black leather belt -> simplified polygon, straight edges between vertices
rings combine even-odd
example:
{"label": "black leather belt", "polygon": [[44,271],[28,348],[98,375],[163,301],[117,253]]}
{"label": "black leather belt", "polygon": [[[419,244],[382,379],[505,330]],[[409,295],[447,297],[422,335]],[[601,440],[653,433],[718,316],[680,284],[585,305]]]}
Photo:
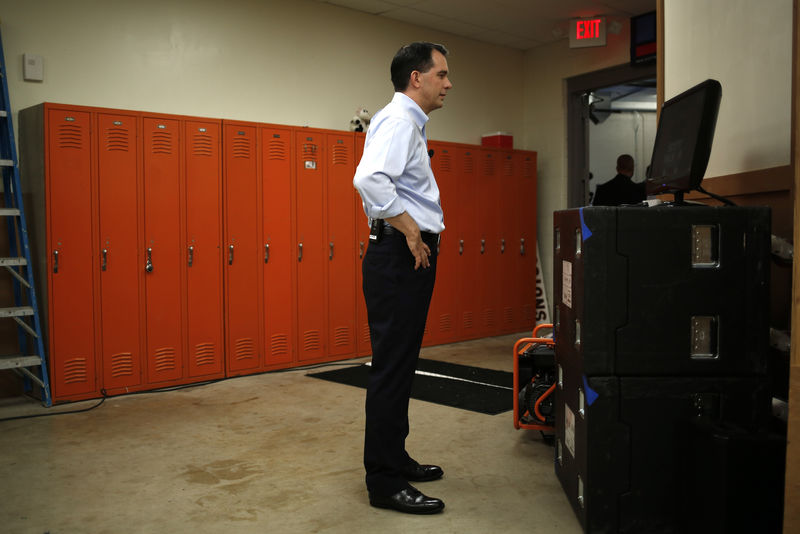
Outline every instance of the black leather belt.
{"label": "black leather belt", "polygon": [[[421,236],[423,240],[427,243],[438,243],[439,238],[439,234],[429,232],[425,231],[421,231]],[[403,236],[402,232],[401,232],[392,226],[388,223],[384,223],[383,232],[384,235],[398,235]]]}

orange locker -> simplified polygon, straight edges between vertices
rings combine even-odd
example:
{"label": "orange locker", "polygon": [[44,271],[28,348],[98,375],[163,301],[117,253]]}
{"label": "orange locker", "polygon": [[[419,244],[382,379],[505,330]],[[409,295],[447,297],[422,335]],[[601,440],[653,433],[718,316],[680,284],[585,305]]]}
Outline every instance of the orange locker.
{"label": "orange locker", "polygon": [[456,270],[458,265],[458,230],[460,218],[458,200],[458,184],[459,153],[455,144],[431,141],[428,146],[433,152],[431,162],[439,189],[446,229],[441,235],[437,263],[437,276],[426,326],[426,336],[422,342],[426,346],[454,342],[457,335],[457,316],[458,274]]}
{"label": "orange locker", "polygon": [[296,149],[296,198],[297,216],[296,220],[297,296],[298,360],[305,363],[324,360],[326,353],[326,295],[325,264],[328,260],[328,245],[325,241],[326,202],[325,173],[325,134],[319,130],[295,129]]}
{"label": "orange locker", "polygon": [[518,240],[515,244],[514,250],[518,259],[516,278],[522,282],[517,290],[517,303],[519,323],[517,331],[531,330],[537,321],[536,314],[536,288],[537,220],[536,216],[537,202],[537,153],[532,151],[515,151],[515,157],[520,161],[517,167],[518,173],[519,193],[517,197],[518,206],[517,211],[520,215],[517,220],[518,228]]}
{"label": "orange locker", "polygon": [[261,127],[261,152],[263,187],[263,247],[262,256],[263,274],[265,359],[267,367],[284,366],[296,361],[295,326],[296,309],[294,288],[296,259],[294,253],[293,227],[292,222],[295,218],[293,206],[294,192],[294,182],[292,178],[293,146],[291,128]]}
{"label": "orange locker", "polygon": [[140,228],[141,185],[139,180],[138,115],[107,112],[96,114],[99,215],[100,241],[96,257],[99,257],[101,345],[100,356],[103,368],[102,385],[108,391],[136,386],[142,382],[143,359],[141,346],[140,297],[141,293]]}
{"label": "orange locker", "polygon": [[143,169],[145,199],[144,212],[145,246],[144,255],[146,311],[147,367],[147,382],[151,384],[177,380],[183,376],[184,356],[183,340],[182,273],[182,218],[180,164],[181,133],[179,120],[160,117],[144,117],[142,122],[144,144]]}
{"label": "orange locker", "polygon": [[[363,293],[362,261],[368,245],[369,231],[368,220],[364,211],[361,198],[354,186],[353,191],[355,202],[355,216],[357,249],[356,278],[356,302],[357,356],[366,356],[371,354],[371,343],[366,306]],[[364,142],[366,134],[362,132],[355,132],[355,167],[357,167],[363,153]]]}
{"label": "orange locker", "polygon": [[518,262],[509,245],[515,237],[520,213],[518,205],[519,185],[518,161],[512,152],[501,153],[502,161],[499,177],[499,191],[500,195],[498,208],[500,216],[499,232],[498,257],[498,269],[499,275],[497,287],[498,291],[498,323],[497,334],[505,334],[517,332],[517,326],[520,322],[516,316],[518,312],[515,308],[516,288],[528,282],[517,278],[516,266]]}
{"label": "orange locker", "polygon": [[480,150],[476,147],[462,149],[460,157],[462,164],[458,186],[459,211],[457,241],[458,263],[457,274],[459,285],[458,293],[460,297],[458,339],[465,340],[479,337],[481,299],[484,280],[483,266],[481,262],[478,212],[481,207],[478,201],[478,169]]}
{"label": "orange locker", "polygon": [[255,124],[232,123],[224,122],[224,155],[226,194],[225,225],[225,248],[223,252],[225,271],[227,333],[227,375],[238,375],[259,370],[260,360],[259,348],[264,345],[260,342],[261,306],[261,260],[259,190],[257,143],[257,128]]}
{"label": "orange locker", "polygon": [[187,319],[188,377],[193,378],[199,377],[212,378],[223,376],[224,356],[222,248],[222,190],[221,167],[221,130],[219,121],[186,120],[184,124],[186,211],[185,269],[187,286],[184,313]]}
{"label": "orange locker", "polygon": [[476,287],[479,293],[479,316],[478,337],[497,335],[498,329],[499,271],[499,218],[500,176],[503,155],[498,151],[485,149],[481,151],[480,170],[476,192],[478,196],[477,220],[478,224],[478,242],[473,245],[479,248],[478,265],[479,278]]}
{"label": "orange locker", "polygon": [[50,371],[53,399],[64,400],[90,397],[99,393],[98,374],[99,362],[96,357],[93,268],[95,260],[95,230],[90,129],[90,112],[48,106],[31,109],[29,116],[33,128],[41,128],[42,114],[44,108],[45,150],[44,158],[46,207],[48,295],[48,311]]}
{"label": "orange locker", "polygon": [[327,271],[328,304],[327,313],[327,356],[329,360],[355,355],[357,351],[356,338],[356,301],[357,291],[356,282],[355,211],[353,206],[354,144],[354,135],[348,132],[326,133],[327,163],[326,223],[328,252]]}

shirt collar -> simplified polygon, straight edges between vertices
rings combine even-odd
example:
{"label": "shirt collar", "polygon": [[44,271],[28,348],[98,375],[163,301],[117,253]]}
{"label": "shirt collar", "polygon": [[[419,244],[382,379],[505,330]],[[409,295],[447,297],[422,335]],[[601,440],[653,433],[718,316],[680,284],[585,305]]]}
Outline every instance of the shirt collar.
{"label": "shirt collar", "polygon": [[414,100],[402,92],[395,92],[392,102],[400,105],[407,111],[420,129],[424,128],[429,119],[429,118]]}

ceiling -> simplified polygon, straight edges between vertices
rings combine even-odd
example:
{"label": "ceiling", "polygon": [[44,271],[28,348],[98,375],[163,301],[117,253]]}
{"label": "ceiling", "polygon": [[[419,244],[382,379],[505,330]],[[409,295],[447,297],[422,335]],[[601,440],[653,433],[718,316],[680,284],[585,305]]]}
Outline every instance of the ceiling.
{"label": "ceiling", "polygon": [[657,0],[315,0],[320,2],[339,6],[386,18],[441,31],[488,43],[526,50],[562,39],[568,38],[568,19],[603,15],[607,17],[608,33],[618,33],[632,16],[655,10]]}

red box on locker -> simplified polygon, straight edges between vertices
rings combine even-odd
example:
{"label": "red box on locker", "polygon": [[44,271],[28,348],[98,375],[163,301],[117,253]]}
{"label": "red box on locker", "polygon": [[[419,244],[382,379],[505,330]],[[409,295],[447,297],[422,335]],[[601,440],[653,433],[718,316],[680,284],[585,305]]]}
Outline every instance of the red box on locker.
{"label": "red box on locker", "polygon": [[513,149],[513,136],[506,132],[493,132],[482,136],[481,143],[482,147],[502,148]]}

